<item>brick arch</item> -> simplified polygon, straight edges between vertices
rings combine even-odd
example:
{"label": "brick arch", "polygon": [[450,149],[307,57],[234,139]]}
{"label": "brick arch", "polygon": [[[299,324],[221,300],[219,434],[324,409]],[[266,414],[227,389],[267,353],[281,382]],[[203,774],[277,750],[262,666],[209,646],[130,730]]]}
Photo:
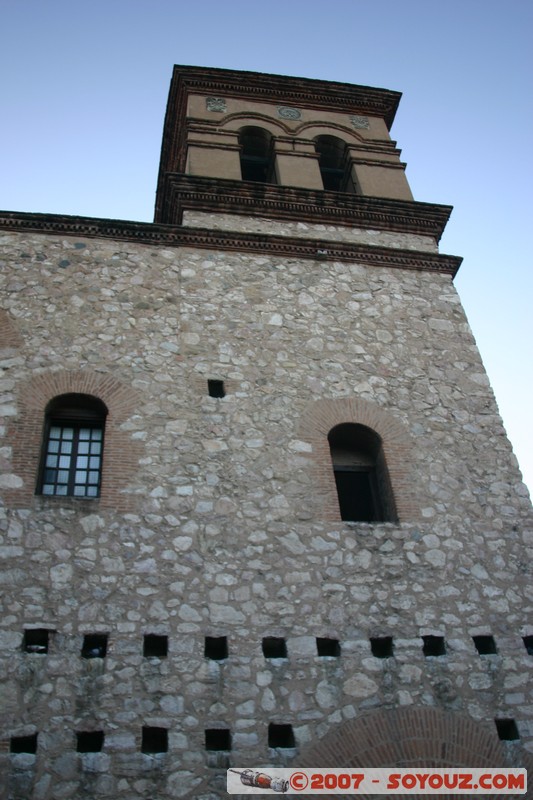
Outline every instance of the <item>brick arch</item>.
{"label": "brick arch", "polygon": [[296,134],[310,140],[314,140],[318,136],[327,135],[342,139],[348,146],[357,146],[365,142],[365,138],[353,128],[334,122],[319,122],[315,120],[312,122],[307,122],[298,127]]}
{"label": "brick arch", "polygon": [[[14,474],[22,480],[22,486],[5,492],[7,504],[16,507],[27,507],[32,503],[40,461],[44,418],[47,405],[53,398],[70,393],[90,395],[103,401],[107,407],[105,444],[102,470],[103,480],[100,498],[96,501],[90,500],[85,502],[98,502],[101,508],[113,508],[119,510],[131,510],[134,497],[125,493],[126,486],[135,474],[143,448],[139,442],[132,441],[130,435],[120,428],[139,406],[139,397],[137,392],[111,375],[93,372],[89,370],[69,371],[62,370],[37,374],[17,387],[19,413],[10,423],[8,437],[13,447],[12,461]],[[51,502],[65,502],[58,498],[46,499]]]}
{"label": "brick arch", "polygon": [[338,399],[321,399],[309,405],[303,415],[300,427],[300,437],[312,445],[313,479],[323,516],[328,520],[339,521],[340,515],[338,501],[327,436],[331,429],[342,423],[352,423],[364,425],[372,429],[381,437],[384,454],[389,474],[394,500],[399,521],[414,521],[420,519],[420,507],[415,490],[414,469],[415,446],[409,431],[392,413],[377,404],[352,396]]}
{"label": "brick arch", "polygon": [[23,345],[23,339],[17,327],[15,322],[9,313],[3,309],[0,309],[0,345],[1,349],[17,349]]}
{"label": "brick arch", "polygon": [[273,135],[274,138],[281,135],[291,135],[290,127],[286,125],[281,121],[265,114],[249,111],[242,111],[227,116],[219,122],[218,126],[219,130],[226,130],[234,132],[238,132],[241,128],[249,126],[263,128]]}
{"label": "brick arch", "polygon": [[[524,766],[529,772],[533,767],[533,757],[522,748],[513,748],[512,753],[499,741],[494,724],[476,722],[468,716],[435,708],[410,706],[396,709],[382,709],[343,723],[299,754],[295,762],[297,767],[345,767],[350,768],[433,767],[437,768],[456,767],[490,768]],[[528,798],[533,795],[529,789]],[[449,795],[438,795],[443,798]]]}

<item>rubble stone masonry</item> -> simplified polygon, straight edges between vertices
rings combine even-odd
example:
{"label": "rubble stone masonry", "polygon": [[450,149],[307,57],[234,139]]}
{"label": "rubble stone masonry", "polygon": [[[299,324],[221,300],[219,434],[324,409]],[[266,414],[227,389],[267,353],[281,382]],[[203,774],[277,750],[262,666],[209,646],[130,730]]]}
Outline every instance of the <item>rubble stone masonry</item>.
{"label": "rubble stone masonry", "polygon": [[[431,708],[472,720],[494,734],[496,718],[515,720],[520,739],[504,746],[533,752],[533,656],[525,645],[533,633],[531,506],[473,338],[449,275],[328,260],[309,260],[36,233],[7,232],[0,235],[0,464],[0,576],[2,596],[0,619],[0,777],[11,799],[225,797],[225,767],[298,764],[299,755],[342,724],[380,710],[407,707]],[[71,391],[96,396],[107,405],[102,497],[94,500],[36,496],[45,408],[52,398]],[[342,421],[366,424],[382,436],[399,522],[371,524],[341,521],[327,442],[327,432]],[[407,241],[402,233],[359,232],[359,238],[393,247],[427,249],[422,238]],[[143,727],[168,730],[168,752],[142,752]],[[21,644],[27,628],[49,631],[48,652],[25,652]],[[83,636],[108,635],[105,658],[81,658]],[[268,747],[270,725],[292,725],[295,747]],[[77,752],[77,732],[103,731],[102,752]],[[168,636],[168,655],[143,655],[143,635]],[[216,660],[205,655],[205,637],[227,637],[228,657]],[[261,647],[264,637],[285,638],[287,657],[266,658]],[[206,748],[206,730],[229,731],[230,748]],[[372,653],[370,638],[392,637],[393,655],[381,659]],[[422,636],[444,637],[445,655],[425,656]],[[37,752],[10,752],[10,741],[37,734]],[[311,230],[287,225],[286,234],[328,239],[327,226]],[[339,654],[318,656],[316,637],[339,640]],[[472,636],[492,636],[497,653],[479,654]],[[251,220],[223,217],[221,227],[247,231]],[[225,397],[210,397],[207,380],[224,381]]]}

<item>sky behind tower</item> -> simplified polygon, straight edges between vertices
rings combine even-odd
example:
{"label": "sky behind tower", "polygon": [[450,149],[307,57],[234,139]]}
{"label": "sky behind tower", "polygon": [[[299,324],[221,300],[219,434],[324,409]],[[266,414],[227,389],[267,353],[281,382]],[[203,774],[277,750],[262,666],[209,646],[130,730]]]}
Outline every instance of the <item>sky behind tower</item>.
{"label": "sky behind tower", "polygon": [[244,0],[92,0],[90,4],[68,0],[3,0],[0,27],[1,112],[0,139],[0,209],[152,221],[163,120],[172,68],[175,63],[257,71],[360,84],[402,91],[403,97],[391,132],[407,164],[407,176],[416,200],[454,205],[454,211],[441,243],[441,251],[465,258],[455,281],[488,372],[507,429],[528,485],[533,488],[532,417],[533,274],[528,245],[531,225],[533,94],[533,2],[526,0],[340,0],[327,4],[313,0],[271,0],[267,4]]}

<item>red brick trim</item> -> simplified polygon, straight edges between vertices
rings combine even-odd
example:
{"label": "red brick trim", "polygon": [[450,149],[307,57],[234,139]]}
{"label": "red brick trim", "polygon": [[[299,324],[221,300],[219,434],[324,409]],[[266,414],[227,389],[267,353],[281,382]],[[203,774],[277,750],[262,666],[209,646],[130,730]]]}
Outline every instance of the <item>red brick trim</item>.
{"label": "red brick trim", "polygon": [[[138,408],[139,400],[136,392],[110,375],[96,373],[89,371],[56,371],[33,376],[26,382],[18,386],[18,398],[19,414],[9,422],[6,438],[13,448],[13,473],[23,480],[22,488],[4,491],[6,504],[15,507],[29,507],[38,500],[34,495],[41,455],[43,424],[46,406],[51,399],[63,394],[72,393],[88,394],[102,400],[108,408],[102,473],[103,479],[100,499],[79,501],[117,510],[130,511],[135,504],[134,496],[126,493],[128,484],[136,473],[143,446],[138,442],[132,441],[130,434],[120,429],[122,425]],[[58,498],[38,498],[39,502],[60,503],[66,500]],[[67,502],[79,502],[68,498]]]}
{"label": "red brick trim", "polygon": [[402,423],[390,412],[373,403],[354,397],[348,397],[337,399],[321,399],[310,404],[302,417],[299,434],[301,439],[312,444],[312,475],[315,485],[316,494],[324,519],[336,522],[340,521],[340,513],[327,435],[330,430],[338,424],[353,423],[364,425],[375,431],[381,438],[399,521],[412,521],[420,519],[420,509],[415,489],[413,474],[413,461],[415,446],[410,434]]}
{"label": "red brick trim", "polygon": [[404,708],[378,710],[341,724],[297,756],[296,763],[298,767],[357,767],[366,768],[419,766],[492,768],[517,766],[521,765],[529,769],[533,768],[533,757],[523,749],[510,753],[500,741],[494,725],[478,722],[465,715],[434,708],[409,706]]}
{"label": "red brick trim", "polygon": [[23,340],[21,335],[16,326],[16,324],[8,312],[0,308],[0,350],[11,349],[17,349],[22,346]]}

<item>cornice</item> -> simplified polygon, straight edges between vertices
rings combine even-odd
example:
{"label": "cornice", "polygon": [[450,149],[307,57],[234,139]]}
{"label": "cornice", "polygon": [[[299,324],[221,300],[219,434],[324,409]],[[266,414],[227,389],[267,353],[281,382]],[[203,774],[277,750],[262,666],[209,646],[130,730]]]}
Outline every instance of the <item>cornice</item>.
{"label": "cornice", "polygon": [[178,96],[181,92],[238,97],[247,97],[282,105],[298,106],[344,113],[359,113],[383,117],[390,129],[401,98],[401,93],[385,89],[341,82],[287,76],[275,74],[181,65],[174,65],[171,90],[174,86]]}
{"label": "cornice", "polygon": [[323,261],[337,261],[356,262],[370,266],[425,271],[447,274],[453,277],[461,265],[462,258],[442,254],[358,244],[313,240],[291,237],[225,231],[128,221],[58,215],[37,214],[0,211],[0,232],[5,231],[74,237],[94,238],[168,247],[189,247],[212,250],[239,252],[277,257],[308,259]]}
{"label": "cornice", "polygon": [[346,193],[222,179],[199,177],[182,174],[171,174],[166,177],[165,188],[166,202],[161,214],[165,221],[174,224],[181,224],[184,210],[190,210],[238,214],[309,223],[370,228],[382,231],[393,231],[431,236],[438,243],[452,211],[452,206],[370,197]]}

